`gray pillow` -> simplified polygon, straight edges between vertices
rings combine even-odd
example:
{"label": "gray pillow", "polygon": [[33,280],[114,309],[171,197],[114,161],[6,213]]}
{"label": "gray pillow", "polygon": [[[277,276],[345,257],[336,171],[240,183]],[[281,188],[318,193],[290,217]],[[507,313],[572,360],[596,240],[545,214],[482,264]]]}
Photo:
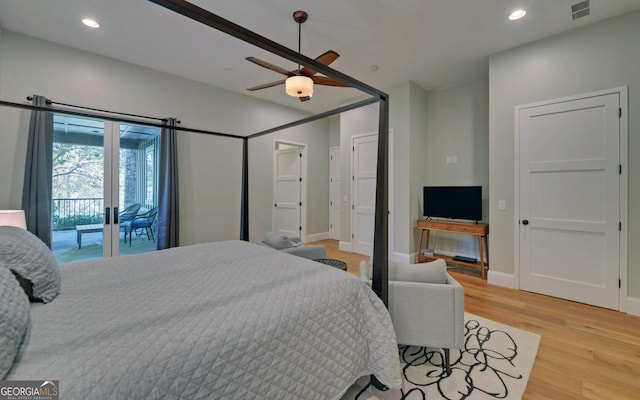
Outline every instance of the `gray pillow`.
{"label": "gray pillow", "polygon": [[50,302],[58,295],[60,288],[60,277],[58,265],[51,251],[39,238],[28,231],[17,227],[9,226],[0,226],[0,259],[17,277],[29,298],[33,300],[40,300],[46,303]]}
{"label": "gray pillow", "polygon": [[405,281],[442,284],[447,283],[446,263],[443,259],[438,259],[429,263],[409,264],[398,264],[396,269],[395,280],[398,281]]}
{"label": "gray pillow", "polygon": [[281,250],[289,248],[294,247],[293,242],[285,235],[280,233],[274,232],[268,232],[265,236],[264,242],[271,247],[278,250]]}
{"label": "gray pillow", "polygon": [[10,270],[0,260],[0,381],[4,378],[11,368],[26,334],[28,329],[30,317],[30,307],[29,300]]}

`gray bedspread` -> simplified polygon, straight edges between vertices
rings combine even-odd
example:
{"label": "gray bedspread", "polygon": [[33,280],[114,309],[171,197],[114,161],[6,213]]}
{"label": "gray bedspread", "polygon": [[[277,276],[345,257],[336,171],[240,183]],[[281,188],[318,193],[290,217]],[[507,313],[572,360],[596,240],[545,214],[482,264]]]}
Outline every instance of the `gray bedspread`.
{"label": "gray bedspread", "polygon": [[59,380],[60,399],[337,399],[359,376],[373,374],[390,387],[399,388],[401,381],[395,334],[388,314],[381,301],[356,277],[328,266],[246,242],[228,241],[179,248],[133,256],[73,263],[61,266],[62,292],[51,304],[34,304],[31,311],[32,323],[28,343],[19,361],[6,380]]}

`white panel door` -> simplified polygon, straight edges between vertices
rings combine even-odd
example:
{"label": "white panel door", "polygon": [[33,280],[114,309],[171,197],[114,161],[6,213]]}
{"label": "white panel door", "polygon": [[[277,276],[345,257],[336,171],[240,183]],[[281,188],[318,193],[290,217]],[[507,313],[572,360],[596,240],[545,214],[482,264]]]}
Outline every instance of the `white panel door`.
{"label": "white panel door", "polygon": [[299,237],[301,225],[301,181],[302,177],[301,166],[301,153],[298,147],[282,149],[276,150],[275,165],[274,205],[273,218],[273,230],[291,236]]}
{"label": "white panel door", "polygon": [[371,256],[373,252],[373,244],[375,220],[375,200],[376,178],[377,156],[377,134],[354,138],[352,150],[353,152],[352,165],[353,195],[352,248],[353,252]]}
{"label": "white panel door", "polygon": [[619,225],[620,218],[619,127],[619,95],[616,93],[519,109],[520,205],[519,250],[520,258],[520,285],[521,289],[613,309],[619,309],[620,238]]}
{"label": "white panel door", "polygon": [[340,226],[341,222],[340,215],[341,210],[340,163],[340,147],[332,147],[330,150],[330,184],[329,188],[330,194],[330,239],[340,240]]}

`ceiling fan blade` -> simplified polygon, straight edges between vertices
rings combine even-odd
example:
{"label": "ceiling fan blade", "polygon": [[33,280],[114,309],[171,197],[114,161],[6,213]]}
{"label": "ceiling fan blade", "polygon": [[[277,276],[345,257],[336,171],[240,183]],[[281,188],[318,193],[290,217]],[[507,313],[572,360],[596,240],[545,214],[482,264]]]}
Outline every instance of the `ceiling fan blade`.
{"label": "ceiling fan blade", "polygon": [[254,91],[271,87],[279,85],[284,84],[286,80],[282,79],[284,80],[279,80],[277,81],[264,84],[253,87],[247,89],[245,90]]}
{"label": "ceiling fan blade", "polygon": [[[315,60],[325,65],[329,65],[339,57],[338,53],[332,50],[329,50],[316,58]],[[318,72],[311,68],[303,67],[300,72],[306,75],[311,76],[316,74]]]}
{"label": "ceiling fan blade", "polygon": [[341,82],[329,77],[316,75],[311,77],[315,84],[327,86],[344,87],[352,87],[349,84]]}
{"label": "ceiling fan blade", "polygon": [[332,50],[328,50],[328,51],[317,57],[315,60],[325,65],[329,65],[339,57],[341,56],[336,52]]}
{"label": "ceiling fan blade", "polygon": [[256,58],[254,57],[246,57],[246,61],[247,60],[265,68],[282,74],[288,76],[294,75],[293,74],[293,73],[283,68],[267,62]]}

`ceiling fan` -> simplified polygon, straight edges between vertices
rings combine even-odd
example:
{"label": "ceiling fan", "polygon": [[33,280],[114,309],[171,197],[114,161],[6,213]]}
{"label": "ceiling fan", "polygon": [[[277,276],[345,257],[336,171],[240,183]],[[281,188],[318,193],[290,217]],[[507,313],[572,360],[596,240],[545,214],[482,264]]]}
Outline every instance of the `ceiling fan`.
{"label": "ceiling fan", "polygon": [[[294,97],[298,97],[302,101],[309,101],[313,92],[313,84],[328,86],[345,87],[351,87],[350,85],[326,76],[317,75],[317,71],[311,68],[298,65],[298,69],[291,71],[254,57],[247,57],[246,60],[268,69],[279,73],[288,77],[287,78],[249,88],[246,90],[254,91],[285,84],[285,89],[287,94]],[[293,18],[298,25],[298,53],[300,53],[301,33],[301,25],[308,19],[308,14],[304,11],[294,11]],[[325,65],[329,65],[339,57],[339,54],[332,50],[329,50],[316,58],[315,60]]]}

